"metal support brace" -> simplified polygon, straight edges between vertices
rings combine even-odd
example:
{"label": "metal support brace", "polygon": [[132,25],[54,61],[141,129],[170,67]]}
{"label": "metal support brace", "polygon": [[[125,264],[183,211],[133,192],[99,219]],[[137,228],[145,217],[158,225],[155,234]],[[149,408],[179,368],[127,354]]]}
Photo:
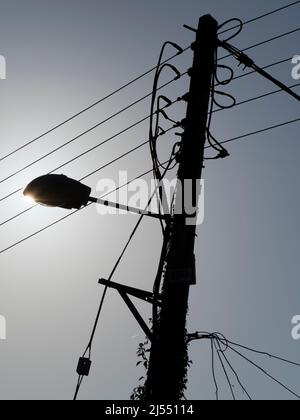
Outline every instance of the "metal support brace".
{"label": "metal support brace", "polygon": [[[153,305],[154,301],[154,297],[153,293],[120,284],[103,279],[100,279],[98,283],[100,284],[117,290],[122,298],[137,321],[151,342],[153,339],[153,335],[149,328],[136,308],[130,299],[128,295],[130,295],[147,302]],[[155,303],[159,306],[161,305],[161,301],[159,300]]]}

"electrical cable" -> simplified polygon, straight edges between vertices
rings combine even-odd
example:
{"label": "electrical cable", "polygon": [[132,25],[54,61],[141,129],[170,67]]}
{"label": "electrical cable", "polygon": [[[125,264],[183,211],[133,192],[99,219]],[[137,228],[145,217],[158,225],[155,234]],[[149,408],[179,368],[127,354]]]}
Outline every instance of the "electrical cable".
{"label": "electrical cable", "polygon": [[[178,51],[181,54],[182,48],[174,42],[166,41],[162,46],[159,56],[154,78],[151,98],[149,130],[149,145],[153,168],[153,174],[157,188],[162,179],[162,175],[160,171],[160,162],[157,153],[157,142],[161,129],[159,126],[159,117],[163,110],[171,105],[171,101],[165,96],[159,96],[157,99],[158,85],[160,76],[164,69],[167,68],[176,74],[175,80],[180,78],[182,76],[179,71],[175,66],[168,64],[163,64],[163,57],[166,47],[170,46]],[[157,190],[157,199],[159,212],[160,214],[165,203],[166,203],[164,186],[161,184]],[[168,104],[163,108],[160,107],[160,100],[162,99]],[[163,235],[165,234],[164,229],[163,222],[160,220]],[[156,113],[154,110],[156,98],[157,102]],[[156,116],[155,125],[154,122],[154,116]],[[153,131],[153,124],[156,126]],[[168,119],[167,115],[164,113],[165,117]],[[172,122],[176,125],[175,121]]]}
{"label": "electrical cable", "polygon": [[[282,127],[300,121],[300,118],[297,119],[288,121],[287,122],[275,125],[243,135],[233,138],[232,138],[220,143],[224,144],[237,141],[238,140],[258,134]],[[33,237],[51,227],[71,216],[73,214],[77,212],[78,210],[66,216],[43,228],[15,243],[4,249],[0,250],[0,255],[9,250],[20,244]],[[212,146],[206,146],[206,149],[208,149]],[[153,171],[150,171],[146,173],[148,174]],[[94,173],[98,171],[93,171]]]}
{"label": "electrical cable", "polygon": [[[126,156],[132,153],[138,149],[148,144],[148,140],[138,146],[113,160],[90,173],[78,180],[82,181],[86,179],[92,175],[104,169]],[[13,220],[33,209],[39,206],[38,204],[35,204],[26,209],[11,217],[0,223],[0,227],[1,227]],[[140,177],[147,175],[153,171],[150,170],[140,175]],[[165,131],[165,133],[169,132],[174,128],[172,126],[171,128]],[[161,164],[163,169],[165,167],[163,166],[169,162],[167,161],[162,164]],[[130,182],[132,182],[138,179],[139,178],[135,178],[135,179]],[[116,190],[112,192],[117,191],[120,187]],[[128,185],[129,184],[125,184],[124,186]]]}
{"label": "electrical cable", "polygon": [[[0,161],[2,161],[13,155],[28,146],[39,140],[72,120],[81,115],[92,108],[108,99],[146,76],[156,70],[156,66],[138,76],[133,79],[119,88],[85,108],[80,111],[67,119],[51,128],[35,138],[27,142],[18,148],[5,155],[0,158]],[[167,63],[179,55],[178,53],[164,61],[164,63]],[[182,50],[182,54],[183,53],[189,50],[191,46],[189,46]]]}
{"label": "electrical cable", "polygon": [[213,339],[210,339],[211,346],[212,362],[212,374],[215,387],[216,400],[218,401],[219,399],[219,390],[217,381],[215,372],[214,347]]}
{"label": "electrical cable", "polygon": [[[52,227],[61,221],[66,219],[79,211],[83,210],[85,207],[82,208],[74,211],[39,230],[18,241],[4,249],[0,250],[0,255],[9,250],[31,238],[35,236]],[[125,156],[129,154],[129,152],[119,157],[95,170],[79,180],[81,181],[102,170],[113,162],[115,162]],[[32,207],[24,211],[13,217],[13,220],[20,215],[25,214],[23,213],[30,210],[36,206],[32,206]],[[135,180],[139,178],[135,178],[135,179],[121,186],[124,187],[135,181]],[[148,141],[136,147],[135,149],[147,145]],[[148,174],[152,172],[151,170],[140,175],[140,177]],[[108,195],[113,193],[114,191],[111,192],[101,197],[102,199]],[[1,224],[3,225],[6,223],[4,222]],[[165,165],[168,162],[164,162]],[[90,203],[86,207],[87,207],[92,203]],[[121,188],[119,187],[116,191]],[[174,128],[172,127],[170,130]]]}
{"label": "electrical cable", "polygon": [[238,344],[229,340],[226,342],[234,346],[239,347],[245,350],[261,355],[269,357],[269,358],[277,360],[294,366],[299,367],[300,367],[300,363],[298,363],[282,358],[271,354],[266,352],[256,350],[249,347],[244,346],[240,344]]}
{"label": "electrical cable", "polygon": [[[259,134],[266,132],[282,127],[295,123],[300,121],[300,117],[296,119],[292,120],[282,123],[267,127],[267,128],[262,129],[242,135],[220,142],[221,145],[237,141],[254,135]],[[207,146],[205,148],[207,149],[211,147]]]}
{"label": "electrical cable", "polygon": [[[37,163],[50,156],[69,145],[80,138],[98,128],[107,122],[122,114],[122,113],[136,105],[151,96],[153,92],[151,92],[133,102],[105,119],[76,136],[59,146],[37,159],[11,174],[0,180],[0,184],[8,180],[21,173],[25,170],[31,167]],[[157,88],[157,90],[161,90],[172,83],[176,80],[178,80],[177,76],[176,79],[173,79],[168,82]],[[108,139],[108,140],[102,143],[101,145],[111,140],[112,139]],[[143,120],[137,123],[139,124],[145,120]],[[134,125],[129,128],[136,127]]]}
{"label": "electrical cable", "polygon": [[[153,84],[151,101],[150,112],[149,135],[149,142],[151,157],[152,157],[154,178],[160,181],[161,179],[161,174],[159,169],[158,162],[156,147],[156,143],[158,134],[158,121],[160,113],[158,112],[159,106],[159,98],[158,101],[158,108],[155,113],[154,110],[157,92],[158,92],[158,86],[159,78],[163,70],[167,67],[174,71],[178,78],[180,73],[174,66],[163,64],[163,55],[167,46],[171,46],[179,52],[183,49],[176,44],[168,41],[163,44],[160,52],[157,65]],[[156,115],[155,130],[153,131],[154,116]]]}
{"label": "electrical cable", "polygon": [[[261,69],[266,69],[272,67],[286,62],[290,60],[291,59],[284,59],[286,60],[281,60],[272,64],[265,66]],[[0,202],[9,198],[22,190],[22,188],[20,188],[0,199]],[[236,80],[243,77],[250,75],[255,73],[255,71],[251,71],[244,74],[237,76],[231,80]],[[241,51],[245,51],[249,49],[254,48],[253,44],[252,46],[248,47]],[[187,74],[187,72],[186,72],[181,75],[183,76]],[[171,84],[171,81],[170,82]]]}
{"label": "electrical cable", "polygon": [[[82,356],[83,358],[88,354],[88,359],[91,360],[91,355],[92,347],[95,335],[99,322],[105,300],[109,286],[107,285],[104,289],[101,299],[94,325],[92,331],[90,339],[86,349]],[[142,214],[139,218],[128,240],[110,274],[108,278],[109,283],[112,279],[124,256],[138,229],[140,225],[144,218],[145,214]],[[74,397],[73,400],[76,400],[83,380],[83,376],[79,375]],[[147,210],[152,201],[156,194],[156,188],[146,205],[145,210]],[[166,169],[165,172],[166,173],[168,169]]]}
{"label": "electrical cable", "polygon": [[[32,144],[42,138],[76,118],[92,108],[110,98],[114,95],[118,93],[136,82],[151,73],[158,68],[155,66],[142,74],[133,79],[119,88],[88,106],[77,113],[66,119],[60,123],[54,126],[43,133],[14,150],[0,158],[0,161],[2,161],[13,155],[19,151]],[[264,14],[243,22],[243,25],[246,25],[288,8],[297,4],[299,4],[299,0],[292,3]],[[241,25],[237,25],[218,33],[222,34],[237,28]],[[168,59],[163,62],[167,63],[179,55],[175,54]],[[184,52],[188,51],[191,47],[189,46],[182,50]]]}
{"label": "electrical cable", "polygon": [[[286,37],[300,31],[300,27],[297,28],[288,32],[286,32],[277,36],[275,36],[266,40],[252,45],[240,51],[245,52],[258,47],[261,46],[265,45],[276,40]],[[224,56],[219,59],[219,61],[228,58],[232,57],[232,54],[227,54],[229,55]]]}
{"label": "electrical cable", "polygon": [[222,109],[228,108],[224,106],[216,100],[216,93],[226,96],[230,96],[234,102],[228,107],[231,108],[235,104],[236,100],[232,96],[222,92],[217,92],[215,88],[217,82],[222,85],[230,83],[234,73],[230,72],[229,78],[225,79],[221,82],[217,74],[218,70],[218,54],[217,49],[214,56],[214,67],[211,78],[211,93],[208,118],[206,130],[206,139],[208,142],[210,147],[217,151],[219,153],[215,157],[209,158],[206,157],[205,159],[213,159],[224,158],[230,155],[228,152],[212,134],[211,131],[212,120],[214,108],[215,104]]}
{"label": "electrical cable", "polygon": [[249,400],[252,401],[252,399],[248,392],[245,388],[243,384],[241,382],[240,378],[238,374],[229,361],[224,351],[220,348],[220,344],[218,338],[216,338],[220,351],[227,364],[233,373],[236,378],[236,379],[242,390]]}
{"label": "electrical cable", "polygon": [[228,374],[222,359],[220,355],[220,353],[216,345],[216,343],[214,340],[214,344],[216,351],[218,357],[223,371],[225,375],[227,382],[229,386],[232,397],[234,401],[236,401],[235,392],[234,394],[233,386],[230,381]]}
{"label": "electrical cable", "polygon": [[289,8],[296,5],[300,3],[300,1],[298,0],[286,5],[279,8],[273,10],[264,14],[259,16],[260,17],[253,18],[242,23],[245,25],[252,23],[256,21],[274,14]]}
{"label": "electrical cable", "polygon": [[298,399],[300,399],[300,395],[297,394],[292,390],[280,381],[276,379],[273,375],[270,374],[263,368],[256,363],[252,361],[244,355],[229,345],[229,349],[231,349],[231,350],[253,366],[255,367],[264,374],[270,379],[277,383],[279,385],[284,389],[294,396]]}
{"label": "electrical cable", "polygon": [[[48,173],[51,174],[56,171],[61,169],[71,163],[100,147],[115,139],[116,138],[141,124],[149,119],[150,117],[148,114],[147,116],[137,121],[129,126],[103,141],[90,148],[64,163],[60,165]],[[12,192],[0,198],[0,202],[2,202],[7,199],[11,197],[24,189],[21,187]],[[180,97],[173,102],[171,103],[174,104],[179,101]]]}
{"label": "electrical cable", "polygon": [[[261,67],[264,70],[268,69],[272,67],[274,67],[278,65],[286,63],[291,61],[293,57],[288,57],[290,58],[280,60],[271,64]],[[244,73],[234,77],[232,80],[232,81],[240,79],[251,75],[256,74],[256,72],[255,70],[251,70],[251,71]]]}
{"label": "electrical cable", "polygon": [[[295,123],[300,121],[300,117],[299,119],[292,120],[279,124],[268,127],[264,129],[259,130],[229,139],[222,142],[220,143],[224,144],[232,142],[258,134],[265,132],[282,127],[288,125]],[[1,223],[0,226],[2,226],[27,212],[37,206],[38,205],[35,205],[23,211],[9,219],[4,222]],[[104,168],[103,167],[103,165],[102,167],[95,171],[93,171],[93,174]],[[149,174],[152,171],[149,171],[144,174],[141,175],[141,176]],[[212,146],[206,146],[205,149],[208,149]],[[89,175],[81,179],[82,180],[88,177]],[[4,249],[1,253],[0,254],[5,251]],[[165,164],[169,161],[166,161]],[[105,168],[107,165],[104,166]]]}
{"label": "electrical cable", "polygon": [[[300,1],[299,0],[291,3],[282,7],[275,9],[269,12],[263,14],[251,19],[242,22],[244,26],[257,21],[274,14],[289,8],[296,5],[300,3]],[[229,31],[239,28],[240,24],[237,25],[231,28],[225,30],[219,33],[219,35],[220,35]]]}
{"label": "electrical cable", "polygon": [[[298,399],[300,399],[300,396],[297,394],[287,386],[270,374],[263,368],[232,347],[235,346],[248,351],[261,355],[298,367],[300,367],[300,363],[297,363],[271,354],[266,352],[260,351],[254,349],[234,342],[229,340],[223,335],[219,333],[197,332],[197,333],[189,335],[188,340],[189,342],[193,340],[208,339],[213,342],[219,357],[224,357],[224,359],[234,374],[240,386],[243,391],[247,396],[249,400],[253,400],[250,395],[242,384],[240,380],[239,376],[229,361],[225,354],[229,349],[256,368],[266,375],[270,379],[272,380]],[[221,343],[224,347],[224,349],[221,348]],[[218,348],[216,347],[218,344]]]}
{"label": "electrical cable", "polygon": [[[282,89],[278,89],[278,90],[273,91],[245,100],[238,102],[235,103],[234,108],[239,106],[242,105],[256,101],[273,95],[284,91]],[[290,89],[300,86],[300,83],[296,84],[289,86]],[[217,109],[212,112],[214,113],[222,111],[222,109]]]}
{"label": "electrical cable", "polygon": [[237,30],[234,34],[227,38],[223,40],[227,42],[231,40],[240,34],[243,28],[244,24],[241,19],[237,18],[233,18],[228,20],[227,21],[220,25],[218,29],[220,30],[230,23],[234,22],[238,22],[238,25],[237,25],[233,28],[228,29],[223,31],[217,34],[219,35],[226,32],[230,31],[234,29],[238,29]]}

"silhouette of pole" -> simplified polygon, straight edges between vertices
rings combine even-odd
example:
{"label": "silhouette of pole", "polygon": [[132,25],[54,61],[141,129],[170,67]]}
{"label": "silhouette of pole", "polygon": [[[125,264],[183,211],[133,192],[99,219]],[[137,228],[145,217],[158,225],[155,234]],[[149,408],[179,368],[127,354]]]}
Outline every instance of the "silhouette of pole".
{"label": "silhouette of pole", "polygon": [[[186,321],[188,306],[189,288],[196,280],[194,248],[196,231],[195,215],[191,219],[184,210],[181,214],[175,214],[172,220],[170,228],[169,252],[167,256],[161,298],[162,305],[157,325],[154,329],[147,378],[144,393],[144,399],[152,401],[177,401],[183,398],[184,387],[186,379],[188,359],[186,333]],[[193,46],[194,56],[193,65],[190,71],[190,90],[186,96],[187,108],[178,175],[177,193],[183,185],[183,194],[176,194],[175,209],[195,206],[199,199],[199,189],[195,186],[200,183],[202,172],[209,106],[217,45],[217,36],[218,24],[211,16],[207,15],[200,18],[195,42]],[[193,180],[193,194],[188,194],[184,187],[187,180]]]}

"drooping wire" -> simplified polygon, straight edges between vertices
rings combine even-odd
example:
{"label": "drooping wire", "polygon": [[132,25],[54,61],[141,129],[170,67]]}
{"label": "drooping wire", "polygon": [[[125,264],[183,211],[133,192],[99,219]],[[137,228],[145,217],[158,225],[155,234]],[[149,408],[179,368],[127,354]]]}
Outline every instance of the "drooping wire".
{"label": "drooping wire", "polygon": [[[169,222],[166,227],[163,231],[163,244],[160,259],[156,276],[153,287],[153,298],[152,312],[153,332],[155,336],[157,329],[159,312],[158,301],[160,294],[160,289],[162,281],[162,277],[164,270],[166,262],[169,249],[169,245],[171,230],[171,223]],[[165,170],[165,174],[170,170],[174,168],[178,163],[176,148],[176,144],[175,144],[172,151],[170,158],[166,167],[161,162],[160,164]],[[161,181],[156,184],[159,190],[161,185]],[[170,206],[170,212],[172,213],[173,202]],[[175,163],[172,167],[172,164],[175,160]],[[159,199],[162,197],[158,197],[158,201]]]}
{"label": "drooping wire", "polygon": [[234,34],[227,38],[223,40],[227,42],[231,40],[240,34],[243,28],[244,24],[241,19],[237,18],[233,18],[228,20],[219,26],[219,31],[221,31],[225,27],[231,23],[235,22],[239,23],[233,28],[231,28],[223,31],[219,33],[219,35],[226,32],[230,31],[234,29],[238,29],[237,30]]}
{"label": "drooping wire", "polygon": [[[247,134],[242,135],[220,142],[221,145],[227,144],[233,142],[246,138],[259,134],[274,130],[288,125],[293,124],[297,122],[300,122],[300,118],[298,118],[296,119],[290,120],[285,122],[270,126],[267,127],[262,129],[247,133]],[[206,150],[207,149],[211,146],[206,146]]]}
{"label": "drooping wire", "polygon": [[267,352],[256,350],[252,348],[236,343],[229,340],[227,340],[227,343],[232,345],[257,354],[269,357],[269,358],[277,360],[294,366],[299,367],[300,367],[300,363],[297,363],[278,356],[273,355]]}
{"label": "drooping wire", "polygon": [[[101,299],[97,314],[89,342],[83,355],[83,359],[88,353],[88,359],[91,360],[92,347],[95,335],[99,322],[105,300],[109,286],[107,285],[104,289]],[[142,214],[139,219],[134,228],[126,244],[121,253],[121,254],[113,268],[109,277],[107,278],[109,283],[112,279],[124,256],[138,229],[144,218],[146,214]],[[83,380],[83,376],[79,375],[74,397],[74,400],[76,400]],[[145,208],[145,212],[147,210],[156,194],[156,188],[150,198]],[[173,159],[170,159],[169,164],[171,165]],[[168,167],[165,171],[165,174],[168,170]]]}
{"label": "drooping wire", "polygon": [[[162,60],[166,47],[170,46],[179,52],[183,49],[175,43],[167,41],[162,46],[159,56],[153,83],[150,112],[149,133],[149,145],[153,169],[153,175],[156,183],[158,208],[160,213],[166,211],[167,202],[165,190],[163,183],[163,177],[161,172],[161,168],[165,169],[165,172],[174,168],[177,163],[177,157],[180,152],[180,147],[178,148],[179,143],[177,142],[173,147],[167,169],[160,161],[157,151],[157,141],[162,130],[159,124],[161,113],[167,120],[172,121],[175,127],[181,125],[170,118],[163,110],[171,105],[170,100],[164,96],[157,97],[159,79],[164,69],[168,68],[170,70],[175,73],[176,77],[174,77],[179,79],[182,76],[176,67],[164,64]],[[161,226],[163,234],[163,244],[158,269],[154,283],[153,290],[154,302],[152,308],[153,333],[156,333],[158,322],[158,305],[157,303],[159,295],[162,276],[165,264],[166,255],[168,251],[168,245],[170,234],[170,224],[167,224],[166,229],[161,221]],[[165,108],[162,109],[160,104],[162,100],[167,104]],[[171,167],[173,161],[175,161],[175,165]],[[178,101],[183,99],[178,97]]]}
{"label": "drooping wire", "polygon": [[[282,89],[278,89],[267,93],[250,98],[249,99],[238,102],[235,103],[234,108],[245,104],[260,100],[261,99],[271,96],[278,93],[283,92],[283,90]],[[287,87],[290,89],[295,88],[300,86],[300,83],[296,83],[298,84],[294,84]],[[215,109],[217,110],[213,110],[213,113],[219,112],[223,110],[221,109]]]}
{"label": "drooping wire", "polygon": [[[167,204],[164,186],[161,184],[162,178],[160,167],[161,167],[157,152],[157,141],[161,131],[163,131],[159,125],[159,121],[160,115],[163,110],[171,105],[171,101],[164,96],[157,97],[159,79],[164,69],[168,69],[175,73],[175,80],[180,78],[182,76],[177,68],[172,65],[163,63],[163,56],[167,46],[170,46],[176,50],[180,55],[183,49],[174,42],[166,41],[162,47],[159,56],[154,77],[151,100],[149,128],[149,145],[153,168],[153,175],[157,187],[157,198],[159,213],[167,211],[164,208]],[[166,106],[161,110],[160,103],[161,99],[166,102]],[[161,225],[163,235],[165,234],[165,230],[162,220]],[[157,100],[157,106],[155,112],[155,104]],[[182,99],[179,97],[178,101]],[[156,119],[154,122],[154,116]]]}
{"label": "drooping wire", "polygon": [[[108,290],[108,286],[105,286],[97,313],[88,345],[82,356],[84,359],[88,353],[88,360],[91,361],[92,346],[97,327],[99,323],[100,318],[105,300]],[[122,259],[126,251],[143,219],[144,215],[141,215],[130,236],[123,250],[112,271],[107,281],[111,281],[112,278]],[[82,375],[78,375],[78,379],[74,397],[73,400],[77,399],[84,376]],[[146,210],[149,207],[147,206]]]}
{"label": "drooping wire", "polygon": [[[182,50],[182,48],[176,44],[172,42],[166,41],[163,45],[160,52],[156,68],[153,85],[152,92],[150,112],[149,135],[149,143],[151,156],[153,164],[153,168],[154,178],[161,182],[162,177],[160,172],[157,154],[157,141],[159,121],[159,112],[155,111],[155,103],[158,90],[158,84],[160,76],[163,70],[167,68],[171,69],[176,75],[175,79],[181,77],[181,75],[177,69],[174,66],[163,64],[163,57],[166,47],[170,46],[177,50],[179,54]],[[156,115],[156,120],[154,124],[154,118]],[[159,99],[158,101],[158,108],[159,106]]]}
{"label": "drooping wire", "polygon": [[78,378],[78,379],[75,392],[73,400],[75,400],[73,401],[77,400],[78,395],[84,378],[84,376],[80,375]]}
{"label": "drooping wire", "polygon": [[[214,157],[205,157],[206,160],[211,159],[216,159],[228,157],[229,153],[213,135],[211,131],[212,120],[214,108],[214,104],[220,106],[216,100],[215,96],[216,92],[215,87],[216,83],[224,85],[228,84],[232,80],[234,73],[230,71],[230,77],[221,81],[220,80],[217,74],[218,70],[218,63],[217,52],[216,50],[214,61],[214,70],[211,79],[211,89],[210,106],[208,119],[206,131],[206,138],[211,148],[217,151],[218,154]],[[222,66],[222,68],[228,68],[226,67]]]}
{"label": "drooping wire", "polygon": [[210,340],[211,349],[211,353],[212,369],[212,374],[215,387],[216,400],[218,401],[219,399],[219,392],[218,383],[216,378],[215,367],[215,360],[214,353],[215,351],[213,339]]}
{"label": "drooping wire", "polygon": [[[188,341],[208,339],[214,342],[215,348],[219,357],[224,359],[235,376],[240,386],[243,391],[247,396],[249,400],[253,400],[241,382],[239,376],[227,357],[225,353],[230,350],[241,358],[249,363],[265,375],[270,379],[287,391],[292,395],[298,399],[300,399],[300,396],[289,387],[282,382],[276,378],[262,367],[237,350],[236,347],[261,355],[295,366],[300,367],[300,363],[298,363],[273,355],[269,353],[257,350],[234,342],[229,340],[219,333],[198,332],[188,335]],[[224,365],[227,381],[231,386],[231,383],[227,374],[225,366]],[[220,359],[221,366],[223,366],[223,364]],[[222,350],[221,345],[225,346]]]}
{"label": "drooping wire", "polygon": [[[95,321],[93,327],[89,342],[85,351],[84,352],[82,357],[85,358],[88,353],[88,359],[91,360],[92,347],[95,335],[99,322],[103,307],[108,290],[109,286],[105,286],[97,313]],[[134,228],[126,244],[111,273],[107,281],[111,281],[115,272],[120,264],[121,261],[140,225],[144,217],[144,214],[139,217],[139,219]],[[81,375],[79,375],[76,389],[75,394],[73,399],[76,400],[82,383],[84,377]],[[148,205],[145,210],[148,208],[149,204]]]}
{"label": "drooping wire", "polygon": [[296,393],[290,388],[270,374],[263,368],[256,363],[251,360],[240,352],[231,346],[229,345],[228,347],[235,353],[241,357],[243,359],[260,371],[270,379],[279,385],[288,392],[295,397],[300,400],[300,395]]}
{"label": "drooping wire", "polygon": [[236,400],[235,394],[233,389],[233,385],[232,385],[226,369],[226,368],[220,355],[220,352],[215,341],[214,340],[214,344],[216,351],[218,357],[223,371],[230,389],[231,394],[234,401]]}
{"label": "drooping wire", "polygon": [[[241,380],[237,372],[233,367],[226,355],[225,353],[228,347],[224,350],[221,349],[220,344],[220,339],[219,341],[216,337],[215,340],[217,340],[219,349],[222,356],[226,362],[230,369],[233,373],[237,381],[243,392],[251,402],[252,400],[252,399],[250,395],[244,386],[241,382]],[[226,342],[227,344],[227,339]]]}

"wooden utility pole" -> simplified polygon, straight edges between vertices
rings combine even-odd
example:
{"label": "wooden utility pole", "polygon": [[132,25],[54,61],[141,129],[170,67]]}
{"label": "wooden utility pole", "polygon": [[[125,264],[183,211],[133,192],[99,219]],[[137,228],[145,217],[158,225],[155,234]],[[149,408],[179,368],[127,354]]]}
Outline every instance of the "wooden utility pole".
{"label": "wooden utility pole", "polygon": [[[196,282],[194,249],[196,230],[195,214],[193,218],[184,211],[180,214],[175,214],[171,223],[171,233],[161,298],[161,308],[157,325],[154,331],[148,372],[144,395],[145,399],[153,401],[177,401],[182,398],[186,376],[188,359],[186,336],[186,320],[188,308],[189,287]],[[200,183],[204,157],[204,151],[212,82],[215,69],[215,57],[217,46],[217,38],[218,24],[211,16],[207,15],[200,18],[196,39],[193,45],[194,59],[190,74],[191,79],[189,92],[186,98],[188,104],[186,117],[184,125],[185,129],[182,140],[182,149],[178,174],[177,196],[175,202],[175,209],[196,207],[199,199],[199,188],[195,187]],[[193,194],[187,194],[187,188],[183,188],[187,180],[193,183]],[[178,194],[182,187],[183,194]]]}

